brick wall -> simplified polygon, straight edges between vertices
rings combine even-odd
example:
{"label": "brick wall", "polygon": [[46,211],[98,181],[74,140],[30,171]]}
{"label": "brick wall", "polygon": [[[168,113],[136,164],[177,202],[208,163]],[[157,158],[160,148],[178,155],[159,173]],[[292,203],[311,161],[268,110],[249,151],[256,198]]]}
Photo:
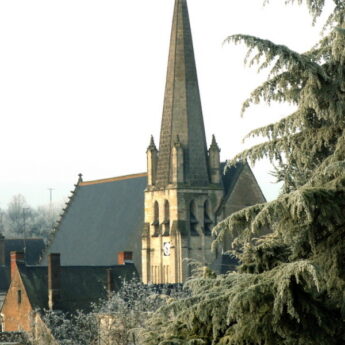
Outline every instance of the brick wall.
{"label": "brick wall", "polygon": [[11,283],[1,311],[1,313],[3,316],[3,331],[7,332],[20,331],[24,331],[29,332],[31,329],[31,320],[32,308],[27,295],[22,281],[19,273],[15,266]]}

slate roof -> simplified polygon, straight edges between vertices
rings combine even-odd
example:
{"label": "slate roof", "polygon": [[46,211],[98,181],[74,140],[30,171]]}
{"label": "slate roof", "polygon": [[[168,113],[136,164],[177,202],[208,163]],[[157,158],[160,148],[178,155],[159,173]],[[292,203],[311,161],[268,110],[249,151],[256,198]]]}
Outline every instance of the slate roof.
{"label": "slate roof", "polygon": [[65,212],[54,236],[42,260],[42,264],[47,264],[47,253],[61,253],[61,266],[67,266],[110,265],[117,264],[117,253],[123,251],[133,251],[133,260],[137,268],[141,268],[141,234],[144,221],[144,190],[147,184],[147,174],[137,174],[115,178],[95,181],[81,182],[77,186],[73,198]]}
{"label": "slate roof", "polygon": [[251,169],[249,165],[245,160],[244,162],[238,161],[235,166],[228,167],[226,166],[226,162],[221,163],[221,168],[224,173],[223,177],[222,178],[225,191],[225,195],[223,199],[224,203],[232,193],[238,179],[242,173],[245,169],[250,173],[251,177],[255,182],[260,192],[260,197],[261,201],[259,202],[265,202],[266,200],[264,195],[261,190]]}
{"label": "slate roof", "polygon": [[244,168],[244,167],[247,163],[238,162],[237,164],[228,168],[226,162],[222,162],[220,165],[221,170],[222,174],[222,180],[224,188],[224,195],[225,195],[224,199],[227,199],[228,196],[230,196],[237,181],[240,175]]}
{"label": "slate roof", "polygon": [[[74,196],[65,212],[53,238],[45,253],[41,265],[47,265],[47,253],[61,253],[61,266],[89,266],[112,265],[117,262],[117,253],[123,251],[132,251],[134,263],[140,272],[141,266],[141,234],[144,221],[144,193],[147,183],[146,173],[94,181],[80,182],[77,186]],[[232,192],[235,184],[245,165],[239,162],[235,167],[228,168],[222,178],[225,194],[224,201]],[[221,163],[221,169],[224,170],[225,163]]]}
{"label": "slate roof", "polygon": [[13,251],[20,252],[24,252],[25,247],[25,262],[29,265],[34,265],[39,263],[42,253],[45,247],[44,239],[31,239],[33,238],[27,239],[8,239],[4,239],[5,245],[5,265],[9,267],[10,261],[10,252]]}
{"label": "slate roof", "polygon": [[8,288],[10,284],[10,251],[24,252],[24,248],[26,246],[25,256],[25,260],[26,264],[31,265],[38,264],[44,249],[45,245],[43,239],[25,239],[25,246],[24,245],[24,239],[4,239],[4,244],[5,252],[4,256],[5,260],[5,265],[1,264],[0,267],[0,292],[7,292]]}
{"label": "slate roof", "polygon": [[10,284],[10,267],[8,266],[0,266],[0,292],[7,292],[8,288]]}
{"label": "slate roof", "polygon": [[[130,280],[134,276],[138,276],[134,264],[130,263],[124,265],[104,266],[83,266],[61,267],[61,302],[59,305],[59,309],[69,313],[78,310],[89,310],[91,302],[96,302],[107,295],[106,287],[107,281],[107,270],[112,268],[113,285],[116,292],[121,286],[123,279]],[[31,304],[34,309],[39,309],[43,310],[48,308],[48,271],[46,266],[25,266],[24,264],[16,263]]]}

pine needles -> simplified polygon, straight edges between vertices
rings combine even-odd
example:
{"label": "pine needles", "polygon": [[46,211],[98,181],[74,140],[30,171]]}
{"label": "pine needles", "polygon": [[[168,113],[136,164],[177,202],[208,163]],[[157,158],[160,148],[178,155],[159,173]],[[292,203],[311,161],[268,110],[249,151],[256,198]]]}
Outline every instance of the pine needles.
{"label": "pine needles", "polygon": [[[260,136],[266,138],[266,142],[255,146],[241,153],[230,161],[229,165],[245,159],[256,161],[266,156],[277,165],[275,176],[284,183],[283,193],[274,201],[249,207],[233,214],[215,227],[212,232],[216,237],[213,247],[218,249],[227,238],[232,240],[231,253],[242,262],[237,272],[219,276],[209,275],[193,279],[187,283],[192,292],[190,297],[163,307],[152,317],[149,329],[144,332],[146,344],[162,344],[295,345],[339,345],[345,343],[345,146],[345,1],[334,0],[334,10],[327,20],[326,27],[328,31],[316,46],[302,55],[286,47],[253,36],[235,35],[227,38],[226,42],[246,44],[248,48],[246,61],[249,66],[257,65],[259,70],[270,68],[270,74],[267,81],[254,90],[243,106],[243,111],[253,104],[260,102],[287,102],[297,106],[296,111],[278,122],[252,131],[247,137]],[[325,5],[325,0],[286,0],[286,3],[306,3],[314,20],[320,16]]]}

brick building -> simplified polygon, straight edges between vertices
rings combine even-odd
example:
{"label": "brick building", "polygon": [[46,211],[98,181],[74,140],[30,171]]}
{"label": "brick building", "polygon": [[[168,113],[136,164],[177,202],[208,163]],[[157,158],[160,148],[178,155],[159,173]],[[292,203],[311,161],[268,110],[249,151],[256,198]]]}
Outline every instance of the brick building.
{"label": "brick building", "polygon": [[247,163],[240,163],[223,173],[225,164],[220,162],[220,150],[214,136],[209,147],[206,140],[189,16],[186,0],[175,0],[167,73],[159,147],[157,148],[152,137],[147,151],[147,173],[87,182],[80,179],[53,237],[47,252],[61,252],[64,265],[104,265],[112,261],[116,252],[127,250],[133,252],[133,259],[145,283],[179,283],[185,281],[190,272],[185,259],[193,259],[211,267],[219,272],[225,269],[231,269],[234,263],[224,261],[225,257],[211,252],[212,235],[211,230],[213,226],[235,211],[247,206],[266,201],[250,168]]}
{"label": "brick building", "polygon": [[[40,317],[41,313],[45,310],[60,310],[66,312],[74,312],[78,310],[88,311],[91,303],[106,297],[108,292],[119,289],[123,279],[131,279],[137,272],[133,264],[124,261],[117,265],[107,266],[77,266],[65,267],[60,265],[60,254],[50,254],[48,257],[48,266],[29,266],[24,263],[24,254],[17,252],[11,252],[11,280],[9,288],[1,310],[2,330],[6,332],[24,331],[29,333],[32,331],[33,319],[42,321]],[[119,258],[125,258],[124,254]]]}

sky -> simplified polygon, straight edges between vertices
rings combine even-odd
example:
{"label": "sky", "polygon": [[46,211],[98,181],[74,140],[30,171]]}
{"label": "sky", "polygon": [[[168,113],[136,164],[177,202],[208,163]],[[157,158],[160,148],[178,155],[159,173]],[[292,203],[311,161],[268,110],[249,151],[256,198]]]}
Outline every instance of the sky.
{"label": "sky", "polygon": [[[0,151],[0,208],[5,208],[14,195],[22,194],[31,206],[40,206],[49,202],[51,187],[53,202],[62,202],[69,195],[81,172],[85,181],[143,172],[146,168],[146,150],[152,133],[158,146],[174,0],[1,0],[0,5],[0,116],[1,120]],[[261,104],[250,109],[244,117],[240,117],[241,104],[255,87],[265,80],[265,73],[258,75],[256,69],[244,66],[245,47],[222,43],[227,36],[238,33],[248,34],[271,40],[300,52],[307,50],[320,38],[320,25],[314,26],[306,8],[297,6],[284,6],[284,0],[273,0],[269,6],[263,7],[261,0],[188,0],[189,9],[207,140],[209,144],[214,133],[221,150],[221,160],[229,159],[253,142],[242,144],[242,139],[250,130],[275,121],[291,112],[290,107],[275,105],[268,107]],[[261,162],[252,169],[268,200],[277,196],[279,189],[269,172],[273,169],[268,162]]]}

